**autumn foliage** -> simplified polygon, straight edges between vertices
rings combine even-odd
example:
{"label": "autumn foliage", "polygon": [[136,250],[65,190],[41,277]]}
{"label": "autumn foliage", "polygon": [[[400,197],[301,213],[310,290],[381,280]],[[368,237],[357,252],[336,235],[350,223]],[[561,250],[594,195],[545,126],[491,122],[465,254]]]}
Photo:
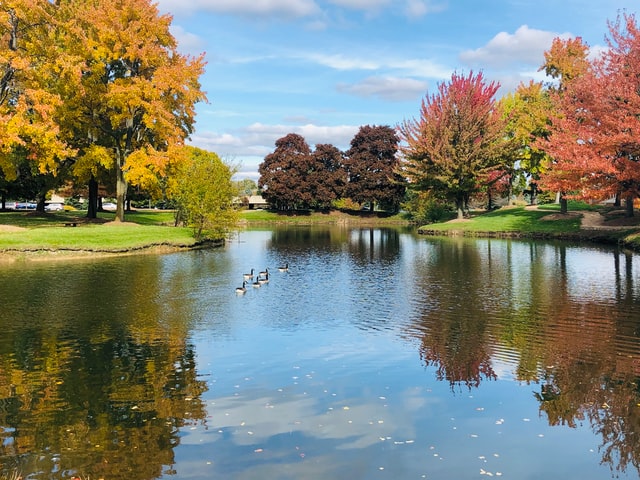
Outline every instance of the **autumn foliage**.
{"label": "autumn foliage", "polygon": [[558,113],[553,117],[550,138],[540,144],[553,158],[553,166],[543,177],[543,184],[548,188],[562,191],[575,198],[600,200],[619,195],[627,200],[628,214],[633,215],[633,201],[640,193],[640,90],[640,32],[633,15],[624,15],[609,25],[608,50],[587,69],[563,84],[563,88],[555,91],[553,97]]}
{"label": "autumn foliage", "polygon": [[481,178],[488,178],[489,172],[502,169],[504,162],[504,123],[494,97],[499,87],[495,82],[487,83],[481,73],[464,76],[454,73],[450,82],[439,84],[437,93],[427,96],[422,102],[419,118],[406,121],[399,128],[406,145],[403,149],[404,161],[403,166],[405,175],[414,189],[438,192],[455,202],[459,217],[462,217],[471,196],[481,189]]}
{"label": "autumn foliage", "polygon": [[329,144],[318,144],[313,152],[303,136],[291,133],[277,140],[275,151],[267,155],[259,167],[260,178],[258,184],[263,191],[263,197],[277,210],[330,209],[335,201],[347,197],[356,205],[367,203],[372,211],[376,204],[390,210],[396,210],[404,195],[404,180],[396,172],[397,164],[398,139],[393,128],[386,126],[362,126],[351,142],[351,147],[346,153]]}
{"label": "autumn foliage", "polygon": [[129,179],[142,183],[149,177],[162,175],[169,160],[167,152],[174,146],[181,145],[193,130],[196,103],[206,99],[198,81],[204,70],[203,56],[192,58],[178,52],[176,40],[170,32],[171,16],[160,14],[156,5],[149,0],[62,0],[55,2],[44,0],[11,0],[0,5],[0,165],[4,178],[11,178],[23,158],[32,162],[34,172],[57,174],[64,167],[71,172],[77,181],[86,182],[113,174],[118,201],[117,220],[124,220],[124,205]]}

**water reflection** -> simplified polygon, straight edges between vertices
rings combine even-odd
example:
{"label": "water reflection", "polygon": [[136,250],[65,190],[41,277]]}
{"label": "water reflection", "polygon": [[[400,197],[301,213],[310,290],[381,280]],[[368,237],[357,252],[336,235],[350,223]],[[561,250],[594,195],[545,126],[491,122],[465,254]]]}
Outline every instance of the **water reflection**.
{"label": "water reflection", "polygon": [[[0,329],[0,411],[2,472],[19,472],[31,478],[235,478],[477,478],[482,472],[514,478],[536,477],[597,478],[613,474],[625,478],[639,478],[640,285],[637,256],[628,252],[558,243],[421,237],[398,228],[297,227],[244,231],[223,249],[127,259],[7,266],[0,271]],[[243,272],[270,268],[272,281],[239,297],[234,292]],[[278,272],[276,266],[289,262],[289,272]]]}
{"label": "water reflection", "polygon": [[[200,398],[207,385],[197,378],[194,345],[187,341],[188,323],[184,322],[185,309],[176,313],[171,305],[165,305],[156,293],[165,291],[154,262],[146,259],[118,263],[92,262],[69,266],[39,265],[3,278],[5,307],[0,317],[3,334],[0,343],[0,410],[2,475],[8,478],[17,473],[32,478],[68,478],[73,475],[98,478],[157,478],[174,463],[173,450],[179,439],[179,429],[204,418],[206,413]],[[173,278],[173,284],[180,292],[180,283]]]}
{"label": "water reflection", "polygon": [[[640,400],[638,382],[640,359],[638,340],[638,291],[635,285],[638,273],[633,264],[634,256],[628,252],[603,252],[561,245],[520,244],[486,241],[484,249],[456,239],[437,243],[423,268],[422,286],[432,300],[427,300],[419,325],[421,333],[421,356],[427,365],[435,365],[437,378],[448,381],[451,386],[479,387],[482,380],[495,380],[497,375],[492,366],[497,358],[515,364],[515,378],[519,381],[538,384],[534,394],[539,403],[540,414],[546,417],[549,425],[575,427],[586,420],[601,438],[602,462],[609,464],[613,471],[624,471],[631,466],[638,470],[640,457]],[[624,270],[620,269],[621,257],[626,261]]]}

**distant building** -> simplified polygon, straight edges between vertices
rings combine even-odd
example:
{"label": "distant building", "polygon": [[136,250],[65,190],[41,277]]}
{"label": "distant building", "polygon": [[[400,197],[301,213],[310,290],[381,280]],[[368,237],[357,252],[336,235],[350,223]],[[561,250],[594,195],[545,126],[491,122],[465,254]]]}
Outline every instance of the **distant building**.
{"label": "distant building", "polygon": [[255,209],[265,209],[269,208],[269,205],[264,199],[261,195],[251,195],[247,197],[248,199],[248,209],[252,210]]}
{"label": "distant building", "polygon": [[244,207],[251,210],[262,209],[268,209],[269,205],[261,195],[248,195],[246,196],[236,197],[233,202],[235,205]]}

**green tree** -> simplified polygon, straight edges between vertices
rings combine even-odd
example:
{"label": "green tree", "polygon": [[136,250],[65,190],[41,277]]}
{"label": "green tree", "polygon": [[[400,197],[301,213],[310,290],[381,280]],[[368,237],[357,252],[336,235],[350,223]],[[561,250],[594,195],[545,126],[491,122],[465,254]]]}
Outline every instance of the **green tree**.
{"label": "green tree", "polygon": [[399,162],[397,155],[399,147],[399,140],[394,129],[388,126],[373,126],[367,125],[361,127],[352,140],[350,148],[346,153],[345,166],[348,173],[348,183],[346,187],[346,196],[360,203],[368,203],[372,212],[376,203],[396,211],[404,197],[405,189],[404,179],[397,173]]}
{"label": "green tree", "polygon": [[215,153],[189,146],[185,146],[180,157],[174,159],[170,168],[170,187],[168,191],[169,198],[177,203],[177,220],[192,228],[196,239],[201,240],[205,239],[222,240],[237,223],[237,212],[233,206],[233,199],[237,192],[231,179],[234,173],[233,169],[224,163]]}
{"label": "green tree", "polygon": [[504,117],[507,122],[505,132],[512,139],[515,150],[512,181],[519,177],[518,173],[524,176],[528,184],[531,205],[536,202],[540,177],[551,161],[546,151],[540,148],[540,145],[536,143],[536,139],[547,139],[550,132],[550,119],[553,106],[548,91],[544,89],[542,83],[532,81],[528,84],[520,84],[515,93],[510,93],[500,101]]}
{"label": "green tree", "polygon": [[399,128],[406,145],[403,149],[403,168],[412,188],[419,190],[439,192],[455,203],[459,218],[463,218],[470,197],[481,189],[480,178],[489,178],[489,172],[505,169],[505,155],[504,122],[494,97],[499,87],[496,82],[486,83],[482,73],[465,76],[454,73],[450,82],[438,84],[438,92],[425,98],[422,102],[419,118],[404,122]]}

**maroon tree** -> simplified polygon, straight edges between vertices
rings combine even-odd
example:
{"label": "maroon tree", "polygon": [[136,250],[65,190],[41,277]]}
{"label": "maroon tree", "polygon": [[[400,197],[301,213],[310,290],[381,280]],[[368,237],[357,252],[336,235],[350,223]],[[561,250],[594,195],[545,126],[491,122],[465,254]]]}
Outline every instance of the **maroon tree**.
{"label": "maroon tree", "polygon": [[263,189],[263,196],[276,210],[291,210],[308,208],[312,203],[311,191],[308,185],[308,175],[311,165],[311,150],[305,139],[297,134],[291,133],[275,141],[276,148],[274,152],[266,156],[264,160],[259,166],[260,177],[258,183],[259,188]]}
{"label": "maroon tree", "polygon": [[369,203],[372,212],[376,203],[392,210],[397,210],[405,192],[405,182],[397,172],[399,162],[397,156],[399,140],[394,130],[388,126],[362,126],[351,142],[351,148],[346,152],[347,158],[345,164],[349,178],[346,190],[346,196],[359,203]]}
{"label": "maroon tree", "polygon": [[344,153],[331,144],[317,144],[312,156],[311,168],[308,178],[308,184],[311,191],[311,195],[314,200],[314,207],[321,209],[325,209],[330,208],[333,202],[344,195],[344,191],[347,181],[347,173],[344,167]]}

